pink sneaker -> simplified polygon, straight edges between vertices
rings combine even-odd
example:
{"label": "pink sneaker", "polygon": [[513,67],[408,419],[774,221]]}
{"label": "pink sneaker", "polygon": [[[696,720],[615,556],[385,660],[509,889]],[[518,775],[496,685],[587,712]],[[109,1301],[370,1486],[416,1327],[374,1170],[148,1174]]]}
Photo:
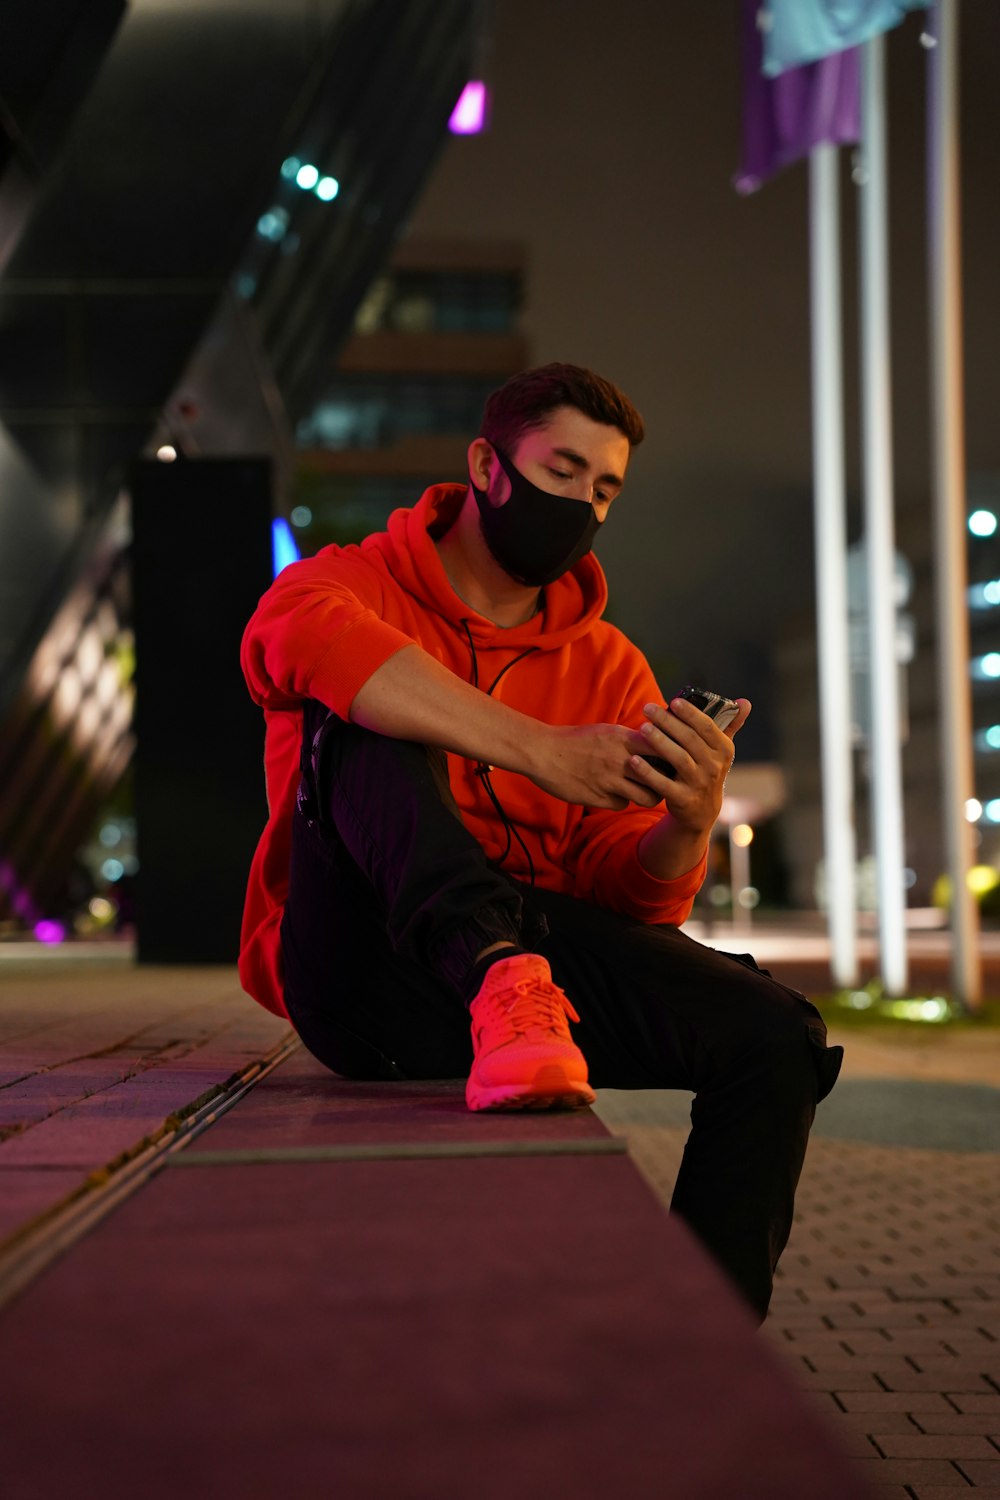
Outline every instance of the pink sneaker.
{"label": "pink sneaker", "polygon": [[553,982],[548,962],[536,954],[517,954],[492,963],[470,1008],[475,1057],[466,1088],[466,1101],[471,1110],[576,1108],[592,1104],[597,1096],[587,1083],[587,1061],[570,1036],[567,1017],[578,1023],[579,1017],[563,991]]}

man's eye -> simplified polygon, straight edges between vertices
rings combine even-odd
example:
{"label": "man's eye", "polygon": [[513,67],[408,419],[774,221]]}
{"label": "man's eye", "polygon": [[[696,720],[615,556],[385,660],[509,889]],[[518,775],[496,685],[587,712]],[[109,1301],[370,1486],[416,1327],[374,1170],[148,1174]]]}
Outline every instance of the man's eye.
{"label": "man's eye", "polygon": [[549,472],[555,477],[562,479],[567,479],[571,477],[570,473],[566,471],[560,471],[553,468],[550,468]]}

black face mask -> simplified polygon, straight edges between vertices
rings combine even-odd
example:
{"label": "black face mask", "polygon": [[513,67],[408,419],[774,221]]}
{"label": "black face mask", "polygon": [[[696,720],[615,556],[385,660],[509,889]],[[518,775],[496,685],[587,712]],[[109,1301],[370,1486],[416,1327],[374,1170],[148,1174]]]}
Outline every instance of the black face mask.
{"label": "black face mask", "polygon": [[510,483],[511,493],[504,505],[491,505],[486,492],[472,484],[480,514],[482,534],[493,557],[508,574],[525,585],[542,586],[558,579],[590,550],[600,523],[592,505],[584,501],[544,491],[527,479],[495,445],[491,445]]}

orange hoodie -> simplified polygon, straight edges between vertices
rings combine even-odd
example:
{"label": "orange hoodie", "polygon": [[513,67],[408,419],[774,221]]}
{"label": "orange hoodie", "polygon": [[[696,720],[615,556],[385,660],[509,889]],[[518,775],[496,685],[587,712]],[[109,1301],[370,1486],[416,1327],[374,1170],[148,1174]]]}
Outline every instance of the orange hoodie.
{"label": "orange hoodie", "polygon": [[[360,686],[394,653],[415,642],[466,681],[473,680],[474,664],[484,691],[518,654],[536,648],[501,677],[493,694],[511,707],[553,725],[611,722],[639,727],[645,702],[663,700],[644,656],[620,631],[600,618],[608,597],[603,571],[591,553],[543,591],[542,608],[531,620],[514,628],[499,627],[467,606],[453,591],[428,530],[443,533],[465,499],[465,487],[453,484],[430,487],[415,507],[393,512],[386,532],[369,536],[358,546],[332,546],[285,568],[262,599],[244,634],[241,661],[251,694],[266,714],[265,770],[269,818],[252,863],[243,920],[239,970],[244,989],[270,1010],[284,1015],[279,928],[288,886],[291,823],[298,783],[303,700],[315,698],[346,720]],[[608,811],[568,804],[540,790],[526,777],[497,768],[491,778],[501,805],[529,848],[538,886],[566,892],[649,923],[683,923],[705,874],[705,861],[678,879],[661,882],[642,869],[635,851],[640,837],[663,816],[663,808]],[[504,831],[470,760],[448,754],[450,784],[465,825],[493,860],[503,855]],[[515,840],[503,868],[521,881],[531,878],[524,854]]]}

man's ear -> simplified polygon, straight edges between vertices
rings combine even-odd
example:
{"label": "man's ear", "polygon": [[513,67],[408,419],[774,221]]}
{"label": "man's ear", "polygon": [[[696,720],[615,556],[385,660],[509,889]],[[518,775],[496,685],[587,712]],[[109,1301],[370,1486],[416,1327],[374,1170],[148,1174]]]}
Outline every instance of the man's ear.
{"label": "man's ear", "polygon": [[468,451],[468,462],[470,475],[475,486],[484,491],[488,490],[496,459],[492,446],[485,438],[477,437],[470,445]]}

